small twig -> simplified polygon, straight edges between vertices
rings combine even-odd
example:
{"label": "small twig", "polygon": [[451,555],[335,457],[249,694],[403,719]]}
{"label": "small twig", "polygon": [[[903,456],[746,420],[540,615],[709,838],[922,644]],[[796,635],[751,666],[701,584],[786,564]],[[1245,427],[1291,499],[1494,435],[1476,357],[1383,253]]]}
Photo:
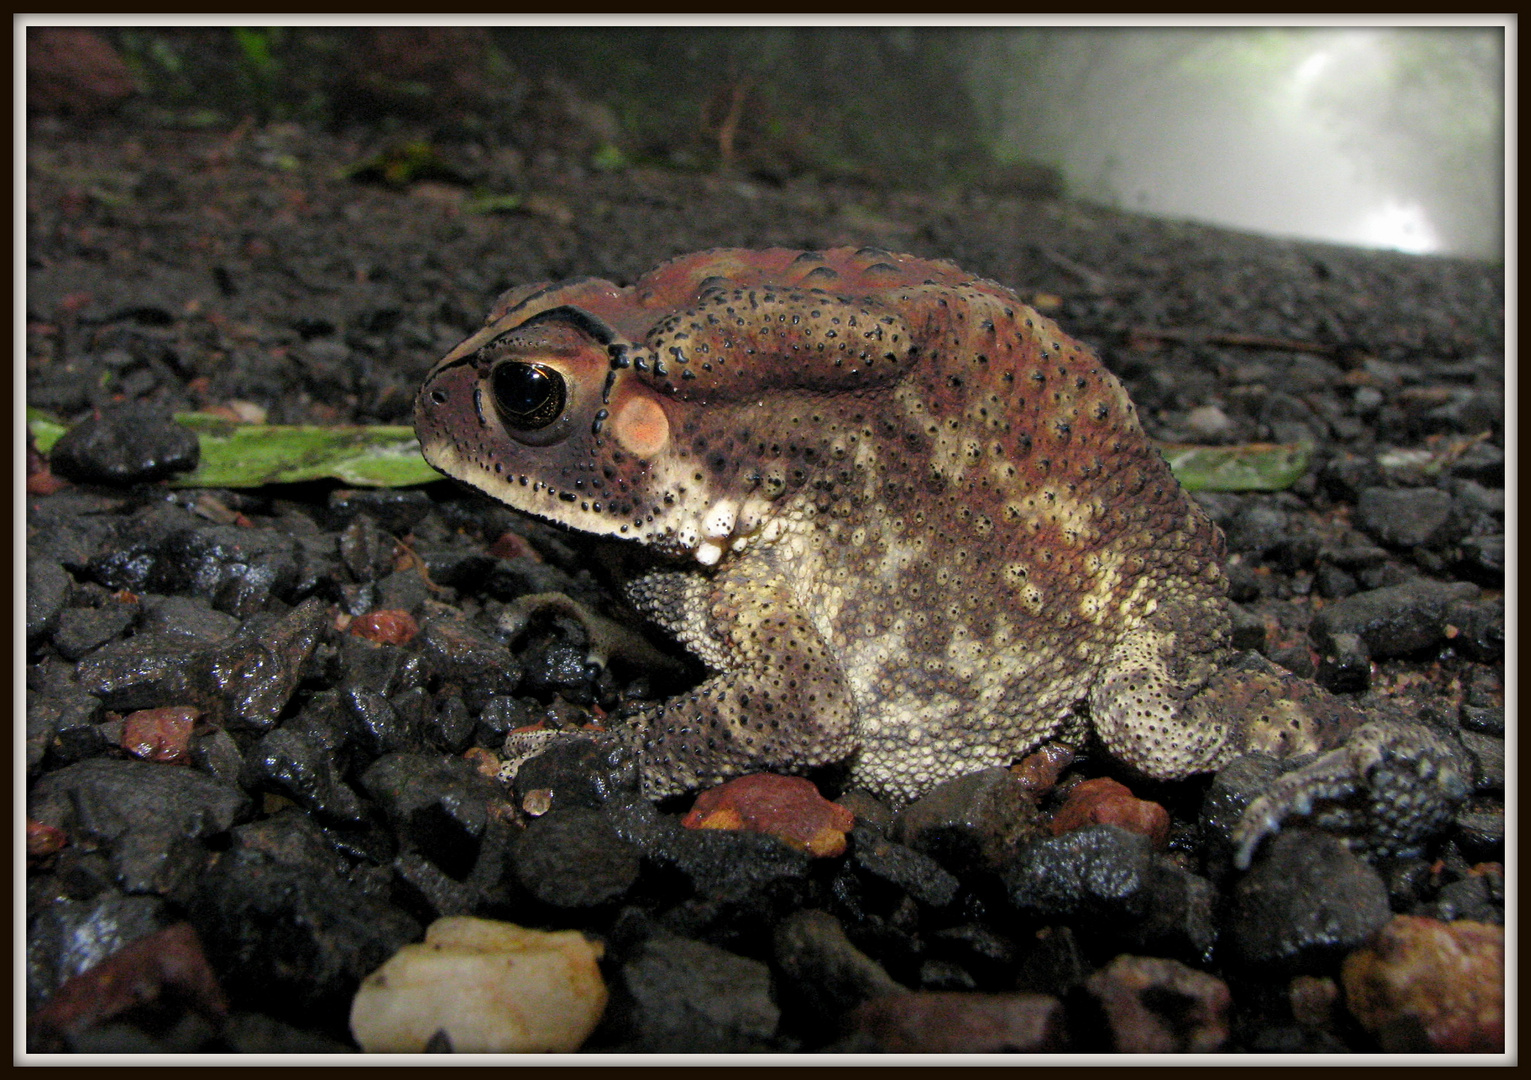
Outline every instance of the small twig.
{"label": "small twig", "polygon": [[1336,351],[1334,347],[1314,343],[1255,334],[1232,333],[1187,329],[1130,328],[1128,332],[1129,345],[1134,348],[1147,348],[1154,342],[1165,341],[1265,349],[1324,355],[1332,355]]}
{"label": "small twig", "polygon": [[1074,261],[1053,250],[1043,250],[1042,255],[1049,262],[1082,280],[1089,292],[1096,294],[1107,292],[1112,282],[1108,276]]}
{"label": "small twig", "polygon": [[750,88],[750,79],[742,78],[735,81],[730,90],[730,101],[728,109],[718,131],[718,138],[722,168],[726,171],[732,169],[735,153],[734,144],[742,113],[744,101]]}

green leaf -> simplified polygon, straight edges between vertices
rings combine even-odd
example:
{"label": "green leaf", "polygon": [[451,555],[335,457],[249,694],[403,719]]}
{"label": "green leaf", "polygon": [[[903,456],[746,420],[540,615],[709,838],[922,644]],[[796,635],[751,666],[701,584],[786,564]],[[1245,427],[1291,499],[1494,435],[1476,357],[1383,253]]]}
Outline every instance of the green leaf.
{"label": "green leaf", "polygon": [[28,406],[26,410],[26,420],[37,450],[41,453],[47,453],[68,428],[41,410]]}
{"label": "green leaf", "polygon": [[[391,487],[425,483],[441,478],[422,458],[413,430],[406,426],[343,426],[243,424],[202,413],[176,414],[176,422],[198,434],[201,461],[195,470],[175,476],[169,482],[172,486],[247,488],[320,479],[335,479],[354,486]],[[28,407],[27,422],[40,452],[47,452],[66,429],[44,413]]]}
{"label": "green leaf", "polygon": [[466,201],[463,208],[465,212],[474,214],[507,213],[520,209],[524,201],[521,195],[514,194],[486,194],[477,196]]}
{"label": "green leaf", "polygon": [[197,432],[201,449],[200,463],[194,471],[173,477],[169,483],[178,487],[258,487],[266,484],[331,479],[358,486],[392,487],[428,482],[440,477],[422,458],[412,429],[404,426],[345,427],[238,424],[202,414],[181,414],[177,421]]}
{"label": "green leaf", "polygon": [[620,171],[628,167],[629,163],[627,157],[619,147],[611,143],[604,143],[595,153],[591,160],[591,164],[596,170],[606,172]]}
{"label": "green leaf", "polygon": [[[391,487],[432,482],[440,475],[422,459],[412,428],[405,426],[246,425],[203,413],[177,413],[174,420],[198,434],[202,456],[197,470],[174,477],[169,483],[179,487],[249,487],[330,478],[358,486]],[[1292,486],[1309,468],[1313,447],[1302,443],[1212,447],[1177,444],[1158,444],[1179,481],[1190,491],[1277,491]],[[39,451],[46,453],[67,428],[43,411],[28,406],[25,417]]]}
{"label": "green leaf", "polygon": [[1308,443],[1291,444],[1250,444],[1235,446],[1200,446],[1181,444],[1158,444],[1173,473],[1184,487],[1191,491],[1276,491],[1288,488],[1307,472],[1314,447]]}
{"label": "green leaf", "polygon": [[421,180],[433,180],[461,184],[466,182],[462,174],[452,167],[430,141],[417,139],[393,146],[373,157],[341,169],[342,178],[383,183],[395,187],[402,187]]}

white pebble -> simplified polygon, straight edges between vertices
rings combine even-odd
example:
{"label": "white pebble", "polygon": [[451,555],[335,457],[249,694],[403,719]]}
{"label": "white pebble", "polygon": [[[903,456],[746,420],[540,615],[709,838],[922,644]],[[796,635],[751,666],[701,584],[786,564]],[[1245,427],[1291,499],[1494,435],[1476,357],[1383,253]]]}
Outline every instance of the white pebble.
{"label": "white pebble", "polygon": [[606,1006],[607,991],[596,963],[605,950],[576,931],[544,932],[498,921],[467,917],[440,918],[427,929],[425,942],[405,946],[363,981],[353,1001],[350,1020],[353,1036],[364,1051],[376,1053],[421,1053],[436,1031],[444,1031],[455,1053],[541,1053],[575,1051],[596,1027]]}

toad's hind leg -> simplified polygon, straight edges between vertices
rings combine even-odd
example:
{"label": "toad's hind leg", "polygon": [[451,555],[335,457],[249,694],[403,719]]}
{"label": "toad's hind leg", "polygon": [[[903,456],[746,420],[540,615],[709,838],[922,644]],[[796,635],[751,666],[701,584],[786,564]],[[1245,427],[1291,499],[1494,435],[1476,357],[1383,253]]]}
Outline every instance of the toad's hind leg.
{"label": "toad's hind leg", "polygon": [[821,635],[798,605],[788,583],[767,560],[752,560],[749,568],[726,567],[710,578],[690,573],[665,572],[638,578],[627,589],[636,607],[667,628],[717,673],[695,689],[642,712],[637,718],[640,766],[645,796],[656,798],[714,784],[730,776],[768,768],[791,772],[848,758],[858,745],[855,708],[850,690]]}
{"label": "toad's hind leg", "polygon": [[1309,817],[1324,829],[1345,835],[1357,848],[1374,855],[1412,853],[1442,830],[1470,791],[1471,765],[1459,749],[1425,725],[1398,717],[1377,717],[1250,652],[1210,672],[1190,662],[1172,662],[1173,636],[1138,632],[1118,647],[1091,701],[1095,730],[1113,756],[1153,778],[1174,779],[1218,768],[1243,753],[1263,753],[1296,764],[1249,805],[1234,833],[1237,866],[1247,867],[1258,844],[1291,817]]}
{"label": "toad's hind leg", "polygon": [[1233,836],[1236,866],[1247,867],[1258,844],[1291,817],[1307,817],[1322,828],[1345,836],[1358,850],[1373,856],[1413,854],[1448,825],[1471,789],[1472,763],[1451,739],[1383,704],[1362,708],[1349,699],[1328,692],[1251,652],[1222,667],[1190,704],[1193,714],[1222,717],[1229,724],[1233,750],[1295,760],[1294,765],[1247,807]]}
{"label": "toad's hind leg", "polygon": [[1124,632],[1106,657],[1089,698],[1091,726],[1112,757],[1153,779],[1175,780],[1218,768],[1234,755],[1234,725],[1227,716],[1195,707],[1196,696],[1215,674],[1218,660],[1223,656],[1227,624],[1216,599],[1199,595],[1188,582],[1161,591],[1162,599],[1154,604],[1134,627]]}

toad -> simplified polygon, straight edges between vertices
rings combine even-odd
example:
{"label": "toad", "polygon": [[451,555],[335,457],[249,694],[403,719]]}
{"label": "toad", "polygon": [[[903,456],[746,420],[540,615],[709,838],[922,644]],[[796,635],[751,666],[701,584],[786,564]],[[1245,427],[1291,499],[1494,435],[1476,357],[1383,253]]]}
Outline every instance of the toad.
{"label": "toad", "polygon": [[946,262],[848,247],[823,252],[714,250],[673,259],[625,287],[594,278],[516,288],[502,296],[484,325],[433,368],[418,395],[415,427],[430,464],[516,508],[586,533],[629,540],[657,558],[624,586],[631,603],[696,654],[713,673],[698,686],[632,718],[645,795],[658,798],[748,772],[849,762],[849,781],[900,801],[967,771],[1010,762],[1048,740],[1078,747],[1088,738],[1144,777],[1180,780],[1254,751],[1303,761],[1249,808],[1240,829],[1240,862],[1286,815],[1343,811],[1375,850],[1408,850],[1441,827],[1468,790],[1459,757],[1422,724],[1373,721],[1349,703],[1230,645],[1223,539],[1145,436],[1122,384],[1085,348],[1007,289]]}

